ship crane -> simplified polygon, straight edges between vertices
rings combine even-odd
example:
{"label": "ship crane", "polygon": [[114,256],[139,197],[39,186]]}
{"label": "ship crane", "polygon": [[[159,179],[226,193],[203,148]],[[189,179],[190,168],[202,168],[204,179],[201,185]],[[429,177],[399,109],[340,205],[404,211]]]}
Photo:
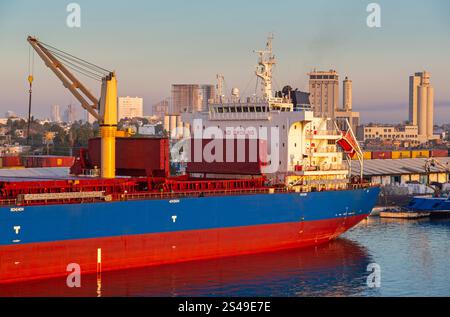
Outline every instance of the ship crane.
{"label": "ship crane", "polygon": [[[34,37],[29,36],[27,40],[43,61],[61,81],[64,85],[90,114],[99,121],[101,137],[101,169],[100,173],[102,178],[115,178],[115,139],[117,134],[122,131],[117,131],[117,82],[115,73],[85,61],[55,48],[38,40]],[[100,99],[96,98],[90,91],[69,69],[69,68],[86,76],[96,80],[101,81],[101,94]]]}

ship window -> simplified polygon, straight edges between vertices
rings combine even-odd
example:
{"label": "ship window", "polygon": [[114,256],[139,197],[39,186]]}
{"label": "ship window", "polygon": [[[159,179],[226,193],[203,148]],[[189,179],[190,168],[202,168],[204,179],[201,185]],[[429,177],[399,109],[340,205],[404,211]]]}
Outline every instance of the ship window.
{"label": "ship window", "polygon": [[230,112],[229,108],[227,107],[225,107],[224,110],[225,114],[226,113]]}
{"label": "ship window", "polygon": [[251,112],[255,112],[255,108],[253,107],[249,107],[250,111]]}
{"label": "ship window", "polygon": [[236,108],[235,107],[231,107],[230,109],[232,113],[235,113],[236,112]]}
{"label": "ship window", "polygon": [[249,113],[248,107],[243,107],[243,112],[247,113],[248,111]]}
{"label": "ship window", "polygon": [[261,107],[256,107],[256,112],[261,112]]}
{"label": "ship window", "polygon": [[223,108],[221,107],[218,108],[218,113],[223,113]]}
{"label": "ship window", "polygon": [[242,107],[237,107],[237,112],[242,112]]}

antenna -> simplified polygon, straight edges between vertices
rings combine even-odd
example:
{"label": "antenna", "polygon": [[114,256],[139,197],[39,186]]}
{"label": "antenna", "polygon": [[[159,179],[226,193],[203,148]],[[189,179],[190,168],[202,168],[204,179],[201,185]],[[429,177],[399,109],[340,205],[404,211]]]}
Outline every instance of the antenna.
{"label": "antenna", "polygon": [[268,37],[265,50],[253,51],[259,55],[258,66],[257,64],[255,75],[262,80],[262,93],[264,98],[268,100],[273,97],[272,92],[272,78],[273,66],[277,63],[274,54],[273,56],[272,44],[274,37],[273,33],[270,33]]}

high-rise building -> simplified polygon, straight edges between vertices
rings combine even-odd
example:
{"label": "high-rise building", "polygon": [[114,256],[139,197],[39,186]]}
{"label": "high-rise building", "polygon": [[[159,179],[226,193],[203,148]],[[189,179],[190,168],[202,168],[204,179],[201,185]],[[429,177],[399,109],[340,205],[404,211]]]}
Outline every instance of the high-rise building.
{"label": "high-rise building", "polygon": [[199,85],[193,84],[173,84],[172,87],[172,103],[170,109],[170,114],[175,115],[188,111],[189,112],[195,112],[202,108],[201,88]]}
{"label": "high-rise building", "polygon": [[214,85],[204,84],[206,85],[188,84],[173,84],[172,87],[172,102],[169,110],[170,114],[177,115],[184,112],[201,112],[207,110],[207,106],[210,100],[214,100],[216,97],[216,90]]}
{"label": "high-rise building", "polygon": [[76,111],[75,107],[74,107],[70,104],[69,104],[66,109],[64,113],[64,121],[67,123],[72,123],[76,121]]}
{"label": "high-rise building", "polygon": [[136,97],[132,97],[126,96],[128,97],[119,97],[118,100],[118,120],[125,119],[123,118],[128,118],[143,117],[143,98]]}
{"label": "high-rise building", "polygon": [[328,71],[314,71],[308,74],[310,79],[309,80],[310,100],[316,116],[334,118],[334,114],[339,106],[339,76],[337,72],[333,70]]}
{"label": "high-rise building", "polygon": [[433,138],[434,118],[434,90],[430,83],[430,73],[425,71],[416,73],[412,76],[410,76],[409,87],[409,122],[413,125],[417,125],[419,135],[428,139]]}
{"label": "high-rise building", "polygon": [[208,109],[208,105],[211,100],[213,103],[216,98],[216,90],[214,85],[205,84],[207,85],[201,85],[201,107],[197,110],[198,112],[205,111]]}
{"label": "high-rise building", "polygon": [[163,119],[165,115],[169,113],[169,98],[167,98],[163,100],[154,105],[153,104],[152,115],[155,116],[160,119]]}
{"label": "high-rise building", "polygon": [[59,105],[53,105],[51,109],[51,120],[54,122],[61,122],[60,107]]}

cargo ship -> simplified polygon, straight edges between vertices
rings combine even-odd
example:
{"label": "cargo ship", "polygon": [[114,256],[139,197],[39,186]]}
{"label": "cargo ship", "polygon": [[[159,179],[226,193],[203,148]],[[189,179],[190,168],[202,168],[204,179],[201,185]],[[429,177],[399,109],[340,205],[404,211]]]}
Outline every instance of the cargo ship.
{"label": "cargo ship", "polygon": [[[271,71],[275,61],[270,38],[265,50],[257,52],[260,56],[256,74],[262,81],[262,96],[258,99],[251,97],[242,101],[235,93],[229,101],[221,95],[202,113],[187,111],[182,117],[190,126],[188,141],[181,144],[192,146],[185,175],[170,176],[169,140],[165,138],[137,138],[117,133],[113,106],[116,100],[114,74],[108,74],[102,82],[101,115],[80,98],[81,104],[101,121],[101,138],[90,140],[88,149],[80,151],[68,177],[55,179],[21,179],[0,181],[0,284],[69,275],[71,264],[78,264],[83,274],[130,268],[232,256],[317,245],[334,239],[367,217],[375,204],[380,191],[378,187],[363,182],[363,178],[350,178],[348,160],[356,156],[363,162],[363,155],[350,127],[344,130],[331,120],[314,116],[306,94],[288,88],[272,96]],[[73,75],[62,78],[67,71],[51,52],[59,52],[33,38],[28,38],[32,46],[69,89],[82,88],[81,82],[73,83]],[[242,143],[238,139],[218,138],[219,130],[226,135],[241,135]],[[209,152],[216,160],[206,157],[194,158],[199,145],[201,153]],[[252,128],[269,130],[266,135],[254,135]],[[211,128],[218,128],[213,135],[206,133]],[[226,143],[226,150],[218,149]],[[256,151],[256,159],[249,158]]]}

